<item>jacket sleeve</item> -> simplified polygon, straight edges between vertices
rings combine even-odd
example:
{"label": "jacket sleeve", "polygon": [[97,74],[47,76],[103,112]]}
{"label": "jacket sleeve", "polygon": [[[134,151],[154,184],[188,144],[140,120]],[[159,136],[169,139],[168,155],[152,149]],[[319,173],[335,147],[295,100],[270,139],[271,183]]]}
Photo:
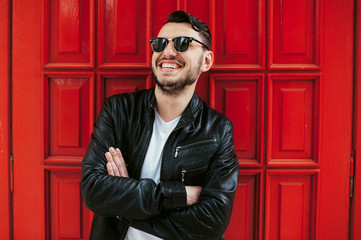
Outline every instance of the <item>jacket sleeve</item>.
{"label": "jacket sleeve", "polygon": [[225,126],[228,130],[226,135],[222,141],[214,159],[206,176],[206,183],[202,191],[199,201],[195,204],[188,207],[176,210],[166,211],[154,218],[144,221],[130,220],[130,225],[136,228],[160,237],[164,239],[216,239],[222,236],[228,225],[231,215],[235,193],[238,181],[238,170],[239,166],[237,158],[234,152],[234,145],[232,137],[233,133],[231,122]]}
{"label": "jacket sleeve", "polygon": [[94,129],[89,146],[82,163],[81,185],[81,189],[85,205],[91,210],[96,213],[104,216],[115,217],[115,216],[126,217],[132,219],[147,219],[158,215],[165,209],[172,209],[178,207],[186,207],[186,194],[184,185],[179,182],[168,182],[157,184],[152,179],[144,179],[138,180],[129,178],[109,176],[106,169],[106,161],[105,154],[110,146],[116,147],[115,131],[122,131],[115,128],[115,119],[122,122],[122,119],[118,119],[114,117],[116,111],[121,110],[115,108],[111,99],[107,99],[104,104],[95,124]]}

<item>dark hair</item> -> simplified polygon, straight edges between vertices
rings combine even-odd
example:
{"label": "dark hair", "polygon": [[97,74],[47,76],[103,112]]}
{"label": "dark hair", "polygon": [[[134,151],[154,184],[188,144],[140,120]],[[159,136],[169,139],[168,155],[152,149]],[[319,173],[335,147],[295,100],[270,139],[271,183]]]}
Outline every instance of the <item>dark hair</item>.
{"label": "dark hair", "polygon": [[207,46],[210,51],[211,49],[211,34],[208,27],[204,22],[190,14],[183,11],[175,11],[168,16],[167,20],[164,24],[171,22],[176,23],[187,23],[191,24],[192,28],[196,31],[200,33],[201,41]]}

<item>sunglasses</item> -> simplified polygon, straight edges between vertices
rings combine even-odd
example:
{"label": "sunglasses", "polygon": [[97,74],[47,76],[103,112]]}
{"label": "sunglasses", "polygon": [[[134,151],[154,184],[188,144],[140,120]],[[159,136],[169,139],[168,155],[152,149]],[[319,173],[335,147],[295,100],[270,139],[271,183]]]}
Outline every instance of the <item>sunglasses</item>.
{"label": "sunglasses", "polygon": [[203,43],[194,38],[190,37],[182,36],[181,37],[177,37],[172,39],[162,38],[164,37],[159,37],[148,39],[151,44],[153,51],[159,53],[164,51],[164,50],[167,46],[170,40],[173,42],[174,49],[178,52],[183,52],[187,51],[191,42],[194,41],[199,43],[203,46],[208,50],[210,49]]}

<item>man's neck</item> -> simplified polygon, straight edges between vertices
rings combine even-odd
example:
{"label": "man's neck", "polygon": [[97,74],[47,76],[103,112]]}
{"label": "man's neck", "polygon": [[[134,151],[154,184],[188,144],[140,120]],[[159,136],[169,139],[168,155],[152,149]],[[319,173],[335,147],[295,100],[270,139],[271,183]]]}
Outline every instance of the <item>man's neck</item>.
{"label": "man's neck", "polygon": [[192,86],[187,86],[185,90],[183,92],[178,95],[169,95],[163,92],[160,88],[156,86],[155,91],[156,100],[157,106],[157,111],[159,115],[162,119],[163,121],[168,122],[173,120],[183,114],[184,111],[188,104],[192,98],[194,93],[194,87]]}

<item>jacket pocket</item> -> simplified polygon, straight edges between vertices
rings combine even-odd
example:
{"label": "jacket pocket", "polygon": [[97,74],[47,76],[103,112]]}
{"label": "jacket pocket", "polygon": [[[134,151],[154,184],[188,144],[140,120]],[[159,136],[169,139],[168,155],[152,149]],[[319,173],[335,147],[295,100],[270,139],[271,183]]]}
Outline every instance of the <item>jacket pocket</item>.
{"label": "jacket pocket", "polygon": [[199,154],[200,153],[205,152],[211,148],[211,146],[216,144],[217,142],[216,138],[213,138],[209,139],[201,140],[189,143],[181,144],[177,146],[175,150],[174,157],[177,158],[180,154],[185,155]]}
{"label": "jacket pocket", "polygon": [[187,185],[202,186],[203,182],[204,174],[205,174],[208,167],[209,166],[201,166],[203,167],[191,168],[183,168],[181,171],[181,179],[184,184]]}
{"label": "jacket pocket", "polygon": [[202,186],[204,178],[212,158],[217,149],[217,141],[215,137],[210,138],[194,140],[191,142],[186,142],[178,144],[174,152],[174,159],[173,163],[174,169],[176,173],[177,179],[174,180],[181,180],[185,185]]}

